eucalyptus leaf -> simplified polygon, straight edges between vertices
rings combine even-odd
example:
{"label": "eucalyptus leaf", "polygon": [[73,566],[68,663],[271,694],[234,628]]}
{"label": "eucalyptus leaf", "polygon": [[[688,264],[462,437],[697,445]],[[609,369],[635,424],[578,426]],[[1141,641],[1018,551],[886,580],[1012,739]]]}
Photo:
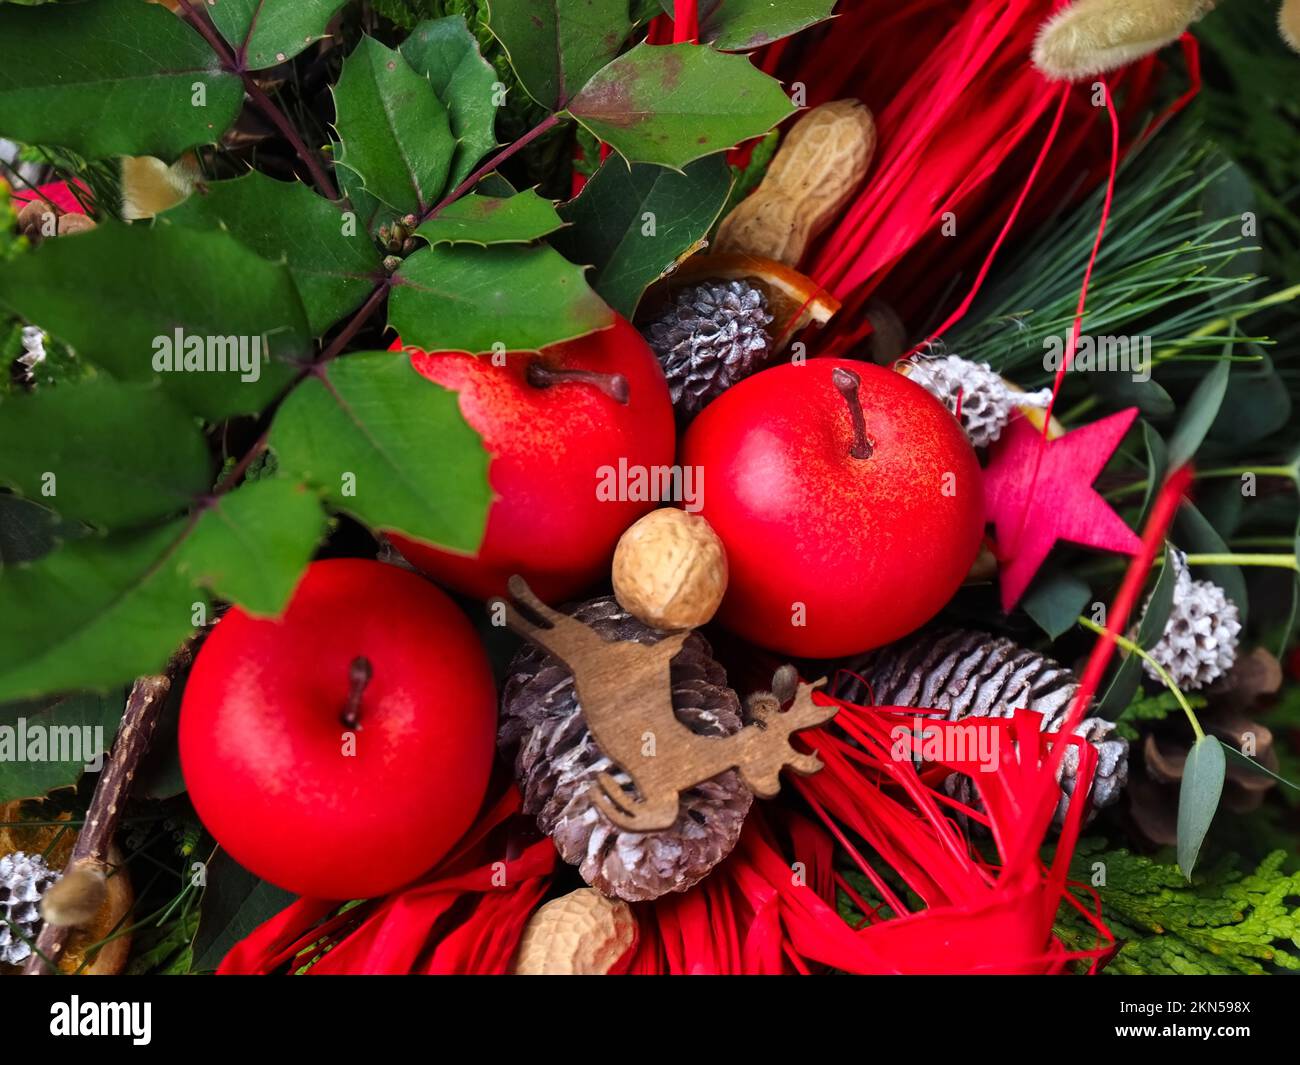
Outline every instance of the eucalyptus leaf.
{"label": "eucalyptus leaf", "polygon": [[225,230],[265,259],[286,264],[298,290],[312,334],[319,335],[360,305],[383,276],[379,253],[364,227],[301,183],[278,181],[252,170],[241,178],[202,185],[186,201],[162,215],[164,222],[192,228]]}
{"label": "eucalyptus leaf", "polygon": [[420,376],[403,353],[376,352],[352,355],[330,363],[321,376],[309,378],[286,399],[274,420],[270,441],[277,454],[281,471],[291,472],[318,486],[335,507],[357,518],[373,530],[399,532],[420,540],[467,552],[478,549],[491,497],[487,478],[488,456],[479,438],[460,414],[457,395]]}
{"label": "eucalyptus leaf", "polygon": [[206,864],[206,879],[201,904],[199,925],[192,946],[191,973],[214,972],[231,948],[294,901],[295,895],[259,879],[239,865],[223,851],[217,850]]}
{"label": "eucalyptus leaf", "polygon": [[205,0],[205,9],[218,29],[248,69],[259,70],[285,62],[325,36],[329,20],[345,4],[347,0]]}
{"label": "eucalyptus leaf", "polygon": [[1107,405],[1118,408],[1136,405],[1144,417],[1160,420],[1171,417],[1177,410],[1177,405],[1165,388],[1153,378],[1145,380],[1135,380],[1128,374],[1117,372],[1096,373],[1094,387],[1097,395],[1103,399]]}
{"label": "eucalyptus leaf", "polygon": [[[225,232],[203,232],[170,225],[153,226],[105,224],[74,238],[46,241],[37,251],[0,265],[0,303],[69,343],[81,356],[124,380],[160,380],[165,391],[190,411],[212,420],[258,411],[278,395],[295,372],[288,360],[302,360],[311,352],[311,335],[292,277],[285,266],[266,261]],[[184,369],[188,346],[194,345],[204,369]],[[243,344],[244,366],[235,356]],[[175,342],[178,332],[184,343],[179,351]]]}
{"label": "eucalyptus leaf", "polygon": [[496,145],[495,124],[497,108],[497,72],[480,54],[478,43],[461,14],[419,23],[401,46],[400,51],[417,72],[427,77],[449,114],[451,131],[458,142],[448,184],[453,188],[470,174],[480,159]]}
{"label": "eucalyptus leaf", "polygon": [[1163,439],[1147,420],[1143,419],[1141,423],[1143,438],[1147,459],[1147,483],[1141,508],[1137,520],[1134,524],[1138,529],[1144,527],[1169,468],[1168,449]]}
{"label": "eucalyptus leaf", "polygon": [[[832,16],[835,0],[701,0],[698,6],[699,40],[724,51],[743,51],[755,49],[801,31]],[[675,6],[673,0],[660,0],[663,10],[671,16]]]}
{"label": "eucalyptus leaf", "polygon": [[[1142,614],[1135,643],[1145,650],[1150,650],[1162,637],[1173,605],[1176,582],[1176,569],[1173,565],[1171,552],[1167,546],[1164,560]],[[1139,655],[1129,654],[1121,660],[1098,703],[1098,716],[1111,720],[1116,719],[1130,703],[1140,684],[1142,672],[1142,661]]]}
{"label": "eucalyptus leaf", "polygon": [[1284,428],[1291,419],[1293,405],[1289,389],[1264,348],[1254,343],[1247,343],[1244,352],[1257,357],[1259,362],[1235,364],[1220,410],[1209,432],[1210,440],[1230,448],[1242,448],[1263,439]]}
{"label": "eucalyptus leaf", "polygon": [[549,110],[559,110],[595,74],[618,54],[631,29],[627,0],[488,0],[488,26],[504,49],[515,72],[528,94],[540,105]]}
{"label": "eucalyptus leaf", "polygon": [[1053,641],[1072,628],[1090,600],[1092,592],[1088,584],[1079,578],[1065,572],[1057,570],[1047,572],[1036,580],[1022,601],[1023,609]]}
{"label": "eucalyptus leaf", "polygon": [[561,216],[572,225],[551,242],[573,262],[594,266],[592,285],[611,307],[630,320],[646,288],[665,273],[685,252],[707,235],[728,197],[732,181],[731,169],[721,154],[690,163],[682,173],[650,164],[629,164],[611,156],[588,182],[578,197],[561,208]]}
{"label": "eucalyptus leaf", "polygon": [[252,614],[275,617],[283,611],[316,546],[326,532],[326,520],[317,494],[289,480],[272,478],[248,483],[216,499],[206,508],[178,555],[178,569],[196,584],[204,586],[223,599],[233,601]]}
{"label": "eucalyptus leaf", "polygon": [[399,213],[422,213],[434,204],[443,192],[456,148],[448,114],[428,78],[416,72],[401,54],[388,48],[371,37],[362,37],[355,50],[346,58],[334,94],[336,113],[335,126],[342,146],[337,163],[358,173],[367,191]]}
{"label": "eucalyptus leaf", "polygon": [[[1174,541],[1189,554],[1226,554],[1229,550],[1223,538],[1192,503],[1184,501],[1174,523]],[[1248,615],[1248,598],[1246,581],[1239,567],[1231,565],[1196,566],[1193,576],[1206,578],[1219,585],[1231,601],[1237,606],[1241,623],[1245,626]]]}
{"label": "eucalyptus leaf", "polygon": [[494,244],[529,243],[560,229],[565,223],[557,213],[553,203],[530,189],[508,197],[496,197],[473,193],[464,196],[445,207],[433,218],[419,226],[416,232],[431,245],[469,243],[486,247]]}
{"label": "eucalyptus leaf", "polygon": [[423,249],[408,257],[398,271],[389,301],[389,323],[407,344],[424,349],[487,353],[494,350],[529,351],[582,336],[614,324],[612,311],[588,285],[582,268],[569,263],[553,249],[544,245],[533,247],[496,246],[487,248],[444,246]]}
{"label": "eucalyptus leaf", "polygon": [[1232,364],[1225,359],[1214,363],[1212,368],[1201,380],[1185,404],[1180,421],[1170,437],[1168,460],[1170,467],[1175,469],[1194,458],[1212,424],[1217,416],[1226,393]]}
{"label": "eucalyptus leaf", "polygon": [[0,705],[0,804],[20,799],[37,798],[56,788],[74,786],[86,767],[97,768],[111,746],[124,706],[120,691],[102,695],[82,692],[30,701]]}
{"label": "eucalyptus leaf", "polygon": [[1177,849],[1178,865],[1186,877],[1190,880],[1205,837],[1218,807],[1226,773],[1226,760],[1222,743],[1213,736],[1203,735],[1191,746],[1185,763],[1179,793],[1177,820]]}
{"label": "eucalyptus leaf", "polygon": [[206,443],[198,423],[153,383],[119,382],[103,376],[0,401],[0,480],[18,489],[25,496],[42,499],[64,516],[111,528],[125,527],[183,510],[211,485],[211,464]]}
{"label": "eucalyptus leaf", "polygon": [[568,104],[568,112],[592,133],[632,162],[648,162],[679,169],[696,159],[722,151],[752,137],[759,136],[793,112],[794,106],[776,81],[757,70],[746,56],[725,54],[690,44],[652,46],[642,43],[602,68]]}
{"label": "eucalyptus leaf", "polygon": [[0,130],[7,137],[26,142],[61,146],[93,160],[119,155],[155,155],[170,161],[192,146],[217,142],[241,111],[244,93],[240,77],[222,69],[215,53],[200,36],[163,6],[134,0],[97,0],[93,3],[55,4],[34,7],[0,4]]}

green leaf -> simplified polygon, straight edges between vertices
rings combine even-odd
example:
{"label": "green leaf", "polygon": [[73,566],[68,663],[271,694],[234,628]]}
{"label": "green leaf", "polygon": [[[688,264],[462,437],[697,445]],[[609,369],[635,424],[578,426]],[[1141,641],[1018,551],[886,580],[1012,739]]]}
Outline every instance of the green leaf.
{"label": "green leaf", "polygon": [[400,333],[405,343],[425,349],[488,353],[500,344],[510,351],[533,351],[613,325],[611,309],[589,288],[582,268],[571,264],[548,246],[532,247],[442,247],[422,249],[409,257],[395,275],[396,284],[389,298],[389,324]]}
{"label": "green leaf", "polygon": [[1147,483],[1141,508],[1137,520],[1133,523],[1134,527],[1141,528],[1145,526],[1152,507],[1169,469],[1168,450],[1164,440],[1148,421],[1142,419],[1141,424],[1147,460]]}
{"label": "green leaf", "polygon": [[622,159],[608,158],[575,199],[561,208],[561,216],[573,226],[557,235],[553,243],[571,261],[595,267],[592,285],[611,307],[631,319],[645,289],[666,272],[681,255],[706,236],[727,199],[733,176],[721,154],[691,163],[681,172],[647,164],[627,165]]}
{"label": "green leaf", "polygon": [[559,110],[588,80],[616,56],[631,30],[627,0],[489,0],[487,17],[490,30],[501,43],[522,86],[537,103],[548,110]]}
{"label": "green leaf", "polygon": [[250,70],[264,69],[286,61],[326,35],[327,24],[347,0],[206,0],[205,7],[217,28]]}
{"label": "green leaf", "polygon": [[1218,807],[1226,771],[1226,760],[1221,742],[1213,736],[1203,735],[1192,745],[1187,757],[1180,787],[1177,820],[1177,848],[1178,864],[1184,875],[1190,880],[1203,842]]}
{"label": "green leaf", "polygon": [[344,61],[341,75],[335,88],[336,126],[342,146],[339,164],[355,171],[362,178],[366,190],[400,213],[421,213],[434,204],[444,189],[456,144],[451,132],[448,115],[428,79],[417,73],[401,55],[369,37],[363,37],[354,51]]}
{"label": "green leaf", "polygon": [[[186,408],[211,420],[259,411],[279,393],[295,372],[285,360],[304,359],[311,351],[311,339],[302,305],[287,267],[265,261],[225,232],[200,232],[166,224],[151,227],[104,224],[73,239],[47,241],[37,251],[0,266],[0,302],[72,345],[83,358],[128,381],[160,378],[164,389]],[[154,366],[174,345],[176,331],[214,356],[226,354],[226,341],[245,342],[247,373],[238,368],[156,372]],[[251,360],[255,342],[263,358]],[[215,358],[202,365],[219,366]]]}
{"label": "green leaf", "polygon": [[1235,449],[1243,448],[1280,430],[1291,422],[1292,400],[1286,383],[1276,369],[1272,359],[1261,345],[1250,343],[1245,346],[1246,353],[1259,359],[1256,363],[1235,365],[1218,415],[1210,431],[1210,438],[1216,443]]}
{"label": "green leaf", "polygon": [[[698,6],[698,24],[701,43],[711,44],[722,51],[745,51],[754,49],[798,32],[831,17],[835,0],[703,0]],[[674,9],[673,0],[661,0],[662,9],[671,16]]]}
{"label": "green leaf", "polygon": [[[1225,359],[1215,363],[1210,371],[1202,378],[1184,406],[1183,413],[1177,426],[1170,437],[1168,460],[1170,467],[1175,469],[1194,458],[1218,413],[1226,393],[1232,364]],[[1225,346],[1225,356],[1230,353]]]}
{"label": "green leaf", "polygon": [[74,786],[87,765],[95,765],[97,755],[107,754],[123,710],[123,700],[118,692],[107,695],[81,693],[26,702],[0,705],[0,804],[15,800],[39,797],[56,788]]}
{"label": "green leaf", "polygon": [[419,23],[399,50],[417,72],[426,76],[449,113],[451,130],[458,143],[448,182],[449,187],[456,186],[473,171],[479,160],[497,144],[495,132],[497,73],[481,55],[478,44],[462,15],[456,15]]}
{"label": "green leaf", "polygon": [[360,305],[383,276],[380,255],[364,227],[301,183],[277,181],[253,170],[241,178],[202,185],[184,202],[162,215],[164,222],[199,229],[223,229],[264,258],[286,264],[300,294],[312,334],[319,335]]}
{"label": "green leaf", "polygon": [[493,197],[474,193],[461,197],[439,212],[437,216],[419,226],[416,232],[431,245],[469,243],[484,246],[499,244],[532,242],[562,227],[564,222],[557,213],[553,203],[529,189],[509,197]]}
{"label": "green leaf", "polygon": [[260,616],[277,616],[284,609],[319,540],[325,535],[326,523],[318,495],[289,480],[270,479],[251,482],[216,499],[204,513],[178,555],[178,569],[196,583]]}
{"label": "green leaf", "polygon": [[[1176,581],[1176,568],[1171,564],[1172,553],[1166,548],[1164,564],[1161,568],[1143,612],[1135,642],[1146,651],[1152,648],[1162,637],[1172,608]],[[1098,704],[1098,716],[1112,720],[1116,719],[1130,703],[1139,686],[1142,673],[1142,661],[1138,655],[1130,654],[1122,659]]]}
{"label": "green leaf", "polygon": [[1300,790],[1300,785],[1275,772],[1264,765],[1245,754],[1236,747],[1220,739],[1225,755],[1235,763],[1241,766],[1248,771],[1257,775],[1269,778],[1294,790]]}
{"label": "green leaf", "polygon": [[[1224,554],[1230,552],[1223,538],[1192,503],[1184,501],[1175,521],[1175,542],[1189,554]],[[1196,566],[1194,576],[1210,580],[1220,586],[1231,601],[1237,606],[1241,623],[1245,627],[1248,614],[1248,598],[1246,581],[1239,566],[1217,564],[1210,566]]]}
{"label": "green leaf", "polygon": [[1086,607],[1092,593],[1088,584],[1075,576],[1061,571],[1050,571],[1037,579],[1023,601],[1022,606],[1028,614],[1051,639],[1055,640],[1075,626],[1076,620]]}
{"label": "green leaf", "polygon": [[0,491],[0,572],[6,566],[35,560],[52,551],[69,531],[56,513],[40,505]]}
{"label": "green leaf", "polygon": [[394,531],[457,550],[474,551],[481,541],[491,496],[487,478],[488,456],[477,434],[466,424],[460,412],[457,395],[420,376],[403,353],[377,352],[351,355],[330,363],[321,376],[309,378],[285,400],[273,424],[270,442],[278,454],[281,471],[291,471],[322,489],[330,503],[377,531]]}
{"label": "green leaf", "polygon": [[199,926],[193,942],[191,972],[214,972],[233,946],[294,901],[294,895],[259,879],[241,867],[223,851],[218,850],[206,864],[206,883],[202,897]]}
{"label": "green leaf", "polygon": [[171,160],[193,145],[215,143],[234,121],[242,107],[243,87],[239,76],[222,70],[212,49],[194,31],[164,7],[133,0],[100,0],[94,3],[48,5],[37,8],[0,5],[0,129],[5,136],[27,142],[62,146],[93,160],[118,155],[153,155]]}
{"label": "green leaf", "polygon": [[29,698],[54,692],[87,689],[100,690],[161,669],[177,646],[193,631],[193,605],[207,601],[175,569],[174,553],[183,540],[186,523],[180,519],[160,528],[68,543],[32,565],[8,567],[0,580],[0,700]]}
{"label": "green leaf", "polygon": [[726,149],[765,132],[795,110],[777,81],[758,71],[745,56],[724,54],[690,44],[651,46],[642,43],[601,69],[569,104],[568,112],[599,138],[608,143],[631,162],[649,162],[679,169],[694,160]]}
{"label": "green leaf", "polygon": [[211,484],[211,463],[200,425],[154,384],[124,383],[101,377],[0,402],[0,479],[29,497],[42,497],[64,516],[111,528],[124,527],[183,510]]}

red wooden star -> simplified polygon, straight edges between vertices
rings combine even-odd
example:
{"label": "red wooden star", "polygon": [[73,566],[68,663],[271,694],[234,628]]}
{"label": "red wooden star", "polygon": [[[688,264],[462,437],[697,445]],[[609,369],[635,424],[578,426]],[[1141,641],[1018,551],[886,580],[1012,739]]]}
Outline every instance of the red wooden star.
{"label": "red wooden star", "polygon": [[1136,418],[1137,408],[1130,408],[1044,443],[1041,431],[1020,415],[1014,418],[990,450],[990,461],[984,473],[986,518],[995,524],[1003,608],[1009,611],[1021,597],[1057,539],[1132,555],[1138,551],[1141,540],[1091,486]]}

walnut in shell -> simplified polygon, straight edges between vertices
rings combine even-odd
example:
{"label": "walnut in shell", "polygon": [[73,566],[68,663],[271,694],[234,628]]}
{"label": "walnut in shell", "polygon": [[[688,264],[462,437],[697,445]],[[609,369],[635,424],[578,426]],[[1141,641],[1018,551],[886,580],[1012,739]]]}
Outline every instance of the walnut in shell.
{"label": "walnut in shell", "polygon": [[516,975],[606,975],[634,946],[637,939],[637,923],[630,908],[624,901],[607,898],[591,888],[582,888],[547,903],[533,914],[524,931],[513,968]]}
{"label": "walnut in shell", "polygon": [[696,628],[710,620],[716,612],[726,591],[728,575],[726,555],[722,543],[705,518],[674,508],[662,508],[645,515],[624,532],[615,551],[612,572],[613,589],[620,606],[652,628],[671,630]]}

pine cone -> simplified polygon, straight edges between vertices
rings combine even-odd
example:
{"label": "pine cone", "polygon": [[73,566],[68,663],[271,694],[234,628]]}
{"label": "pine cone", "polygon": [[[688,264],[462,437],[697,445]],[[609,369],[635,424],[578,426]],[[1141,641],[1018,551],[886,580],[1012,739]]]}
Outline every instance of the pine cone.
{"label": "pine cone", "polygon": [[984,447],[998,440],[1015,407],[1034,407],[1046,409],[1052,393],[1048,388],[1035,393],[1015,392],[987,363],[979,364],[951,355],[939,357],[917,356],[907,362],[907,376],[937,397],[952,413],[956,414],[960,395],[960,421],[974,447]]}
{"label": "pine cone", "polygon": [[[949,722],[971,717],[1010,717],[1016,709],[1027,708],[1042,715],[1042,732],[1059,731],[1079,685],[1073,673],[1051,659],[1025,649],[1005,638],[970,630],[926,631],[848,662],[834,693],[853,702],[916,707],[946,711]],[[1128,742],[1112,735],[1114,723],[1096,717],[1084,719],[1074,731],[1096,747],[1098,758],[1091,801],[1099,809],[1117,800],[1128,775]],[[1057,775],[1064,792],[1056,814],[1059,823],[1074,791],[1079,752],[1068,747]],[[945,783],[949,792],[968,804],[975,794],[969,778],[954,773]]]}
{"label": "pine cone", "polygon": [[675,409],[683,422],[688,421],[725,390],[762,367],[772,351],[772,340],[766,328],[772,321],[764,292],[742,280],[707,281],[685,287],[677,293],[675,304],[642,331],[663,366]]}
{"label": "pine cone", "polygon": [[59,874],[50,868],[41,856],[18,851],[0,856],[0,963],[17,965],[25,961],[32,954],[29,942],[35,940],[41,925],[40,900],[45,891],[58,879]]}
{"label": "pine cone", "polygon": [[[1178,569],[1171,611],[1161,639],[1149,652],[1150,656],[1163,667],[1182,690],[1193,690],[1203,688],[1232,668],[1236,655],[1240,625],[1238,609],[1220,586],[1209,581],[1192,579],[1183,552],[1173,551],[1172,562]],[[1159,674],[1144,660],[1144,669],[1152,679],[1159,680]]]}
{"label": "pine cone", "polygon": [[[607,895],[641,902],[692,887],[731,851],[739,836],[753,796],[733,769],[682,793],[678,819],[669,829],[651,833],[629,833],[616,828],[590,800],[589,792],[600,772],[611,772],[620,783],[630,787],[632,781],[601,752],[586,726],[567,666],[528,644],[513,659],[504,689],[499,744],[503,752],[514,754],[515,774],[524,794],[524,810],[535,815],[540,829],[552,837],[563,859],[576,866],[588,884]],[[703,636],[691,634],[671,665],[674,708],[679,721],[700,735],[728,735],[742,728],[741,706]],[[657,643],[664,634],[639,622],[608,596],[589,601],[568,612],[608,639]]]}

